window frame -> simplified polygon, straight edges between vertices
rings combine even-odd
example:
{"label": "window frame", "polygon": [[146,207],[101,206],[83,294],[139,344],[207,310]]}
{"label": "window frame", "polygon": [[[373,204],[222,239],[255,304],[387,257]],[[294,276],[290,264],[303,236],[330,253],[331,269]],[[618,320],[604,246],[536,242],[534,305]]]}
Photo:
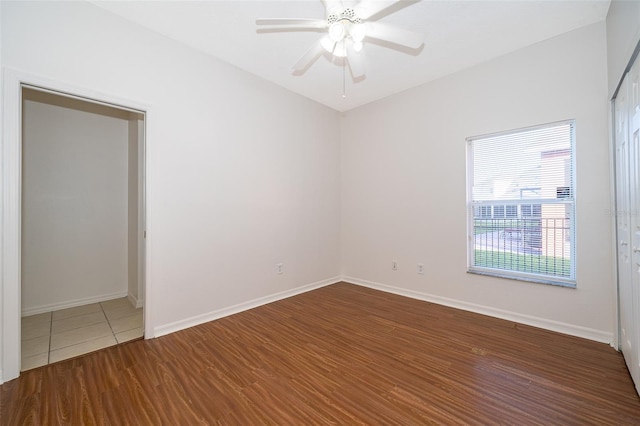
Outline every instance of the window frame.
{"label": "window frame", "polygon": [[[569,119],[560,121],[469,137],[466,138],[467,205],[467,273],[476,274],[529,282],[546,284],[563,287],[577,288],[577,273],[576,262],[577,248],[576,239],[577,231],[576,208],[577,203],[576,162],[576,119]],[[506,206],[513,205],[515,200],[473,201],[473,192],[474,163],[473,150],[473,142],[478,140],[509,135],[514,135],[525,132],[554,127],[564,125],[571,125],[570,139],[570,159],[572,192],[567,203],[567,198],[560,199],[528,198],[523,202],[515,203],[517,211],[522,219],[533,218],[536,208],[540,211],[543,204],[564,204],[572,219],[568,235],[570,239],[570,272],[572,276],[568,278],[540,273],[534,273],[505,269],[500,269],[474,265],[476,246],[476,239],[474,233],[474,211],[488,207],[493,211],[495,205],[505,205],[505,219],[507,219]],[[530,206],[531,216],[525,216],[521,210],[524,205]],[[483,217],[479,219],[487,219]]]}

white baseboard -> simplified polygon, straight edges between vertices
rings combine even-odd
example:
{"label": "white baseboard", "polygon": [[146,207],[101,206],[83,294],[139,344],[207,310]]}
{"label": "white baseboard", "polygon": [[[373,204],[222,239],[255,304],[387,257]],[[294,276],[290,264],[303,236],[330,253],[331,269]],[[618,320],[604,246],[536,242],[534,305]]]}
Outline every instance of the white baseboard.
{"label": "white baseboard", "polygon": [[127,294],[127,298],[132,305],[133,306],[137,309],[143,307],[143,300],[141,299],[137,299],[133,294],[129,293]]}
{"label": "white baseboard", "polygon": [[27,308],[22,310],[22,317],[43,313],[49,312],[95,303],[101,302],[113,299],[122,298],[128,296],[126,292],[120,292],[103,295],[63,302]]}
{"label": "white baseboard", "polygon": [[509,311],[447,298],[369,281],[347,276],[343,276],[341,280],[350,283],[386,292],[450,307],[481,314],[536,327],[591,340],[603,343],[611,344],[613,337],[613,333],[575,325]]}
{"label": "white baseboard", "polygon": [[154,336],[158,337],[208,322],[251,309],[280,300],[284,299],[322,287],[342,281],[340,277],[331,278],[267,296],[255,299],[232,306],[171,323],[159,326],[154,328]]}

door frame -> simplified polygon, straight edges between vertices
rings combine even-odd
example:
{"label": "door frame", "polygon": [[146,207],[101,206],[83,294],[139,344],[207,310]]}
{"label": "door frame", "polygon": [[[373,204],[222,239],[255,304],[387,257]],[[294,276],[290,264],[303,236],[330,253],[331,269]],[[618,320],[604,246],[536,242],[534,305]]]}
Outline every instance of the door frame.
{"label": "door frame", "polygon": [[[143,176],[142,181],[144,197],[142,201],[143,211],[142,215],[145,225],[144,236],[149,228],[149,208],[146,195],[149,182],[149,176],[147,168],[148,148],[147,142],[151,107],[147,104],[114,96],[97,91],[14,70],[9,68],[3,68],[2,141],[2,171],[0,175],[0,183],[3,211],[0,225],[1,237],[1,254],[0,258],[2,267],[0,289],[1,298],[0,309],[0,384],[18,377],[20,373],[21,353],[21,259],[22,171],[22,90],[24,86],[90,102],[132,111],[143,114],[144,122],[143,154],[140,162]],[[148,267],[149,263],[148,237],[140,240],[144,248],[144,259],[138,259],[139,265],[145,272],[142,285],[144,301],[144,335],[146,339],[153,337],[152,304],[152,289],[147,285],[149,281]]]}

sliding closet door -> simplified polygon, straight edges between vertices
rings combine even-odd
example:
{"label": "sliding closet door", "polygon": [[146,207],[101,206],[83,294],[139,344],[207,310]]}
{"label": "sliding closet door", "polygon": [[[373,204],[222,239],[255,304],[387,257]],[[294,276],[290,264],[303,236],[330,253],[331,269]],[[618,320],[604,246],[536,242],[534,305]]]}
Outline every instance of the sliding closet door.
{"label": "sliding closet door", "polygon": [[633,300],[633,315],[628,318],[633,323],[626,325],[630,335],[631,354],[630,361],[634,365],[629,368],[637,387],[640,385],[640,264],[640,86],[640,60],[636,62],[627,76],[628,82],[629,105],[628,110],[628,137],[630,150],[631,166],[630,175],[631,179],[630,190],[630,217],[632,244],[632,275],[630,296]]}
{"label": "sliding closet door", "polygon": [[630,200],[629,187],[630,183],[629,164],[628,119],[628,79],[625,79],[615,101],[615,121],[616,177],[617,249],[619,292],[620,329],[620,345],[629,369],[635,364],[631,360],[631,353],[632,339],[629,327],[633,327],[633,301],[631,281],[631,245],[630,216],[629,212]]}
{"label": "sliding closet door", "polygon": [[640,229],[640,134],[639,130],[640,120],[640,62],[637,62],[625,78],[616,98],[614,106],[615,116],[616,183],[617,239],[620,329],[620,347],[636,387],[640,392]]}

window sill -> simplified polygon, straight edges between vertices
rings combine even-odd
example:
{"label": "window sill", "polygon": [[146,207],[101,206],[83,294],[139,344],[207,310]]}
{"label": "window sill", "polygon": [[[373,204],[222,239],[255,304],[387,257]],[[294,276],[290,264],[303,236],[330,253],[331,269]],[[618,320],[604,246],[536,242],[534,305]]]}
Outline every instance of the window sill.
{"label": "window sill", "polygon": [[494,270],[476,269],[469,268],[466,273],[495,277],[499,278],[543,284],[574,289],[578,287],[574,280],[554,280],[553,278],[534,276],[536,275],[518,274],[512,274],[502,273]]}

